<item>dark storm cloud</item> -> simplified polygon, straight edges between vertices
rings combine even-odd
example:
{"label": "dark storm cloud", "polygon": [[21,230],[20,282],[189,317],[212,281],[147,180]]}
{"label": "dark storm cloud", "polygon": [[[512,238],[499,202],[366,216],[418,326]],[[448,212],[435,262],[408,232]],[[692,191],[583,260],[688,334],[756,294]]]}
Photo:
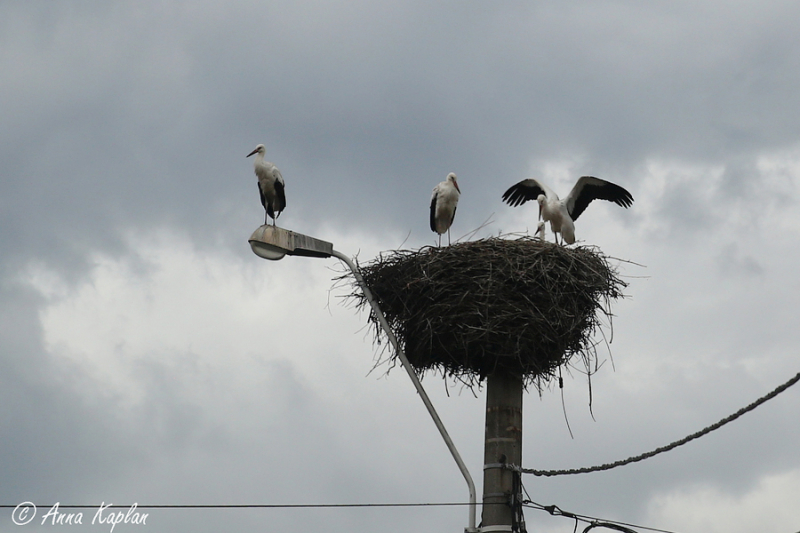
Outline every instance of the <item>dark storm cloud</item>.
{"label": "dark storm cloud", "polygon": [[[236,9],[113,7],[9,8],[18,30],[5,33],[5,67],[18,67],[6,96],[13,105],[3,150],[15,202],[4,213],[34,234],[57,224],[64,230],[111,246],[119,226],[169,220],[207,230],[224,228],[232,205],[249,205],[254,216],[260,211],[249,163],[243,157],[260,141],[287,178],[290,209],[308,216],[360,225],[372,220],[424,229],[424,208],[430,188],[451,170],[458,173],[473,198],[498,210],[501,188],[530,173],[530,164],[579,154],[586,172],[609,171],[634,187],[642,159],[663,158],[725,164],[731,157],[749,161],[764,149],[789,145],[798,138],[798,49],[792,24],[795,4],[773,4],[771,8],[624,4],[538,5],[486,3],[465,8],[454,3],[432,7],[364,4],[239,4]],[[460,210],[474,227],[492,211],[475,203],[475,208]],[[81,256],[82,250],[59,250]]]}

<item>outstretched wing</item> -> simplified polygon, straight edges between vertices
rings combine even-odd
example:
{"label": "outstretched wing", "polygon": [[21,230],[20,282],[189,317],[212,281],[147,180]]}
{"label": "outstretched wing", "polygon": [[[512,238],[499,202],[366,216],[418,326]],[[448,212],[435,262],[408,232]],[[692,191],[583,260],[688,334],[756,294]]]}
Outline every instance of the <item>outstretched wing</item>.
{"label": "outstretched wing", "polygon": [[565,203],[568,212],[573,221],[577,220],[589,204],[596,199],[611,201],[620,206],[627,208],[633,203],[633,197],[627,190],[620,186],[602,179],[590,176],[583,176],[576,183],[567,197]]}
{"label": "outstretched wing", "polygon": [[514,207],[518,206],[529,200],[536,200],[540,194],[544,194],[549,197],[553,194],[548,187],[535,179],[531,178],[519,182],[511,187],[503,194],[502,199],[510,205]]}

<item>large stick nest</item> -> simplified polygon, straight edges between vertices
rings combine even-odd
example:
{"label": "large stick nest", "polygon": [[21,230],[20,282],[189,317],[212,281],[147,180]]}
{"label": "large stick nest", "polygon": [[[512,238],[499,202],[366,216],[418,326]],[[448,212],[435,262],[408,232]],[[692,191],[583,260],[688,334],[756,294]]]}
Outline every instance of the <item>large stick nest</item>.
{"label": "large stick nest", "polygon": [[[539,387],[553,377],[558,367],[568,363],[573,356],[581,357],[588,370],[592,357],[596,363],[594,334],[602,316],[610,317],[610,300],[619,298],[627,284],[621,281],[605,256],[596,247],[566,247],[528,237],[514,239],[492,238],[456,244],[442,248],[426,247],[416,251],[407,250],[384,252],[375,261],[359,266],[361,274],[376,298],[403,350],[419,374],[429,370],[439,371],[473,385],[492,372],[503,371],[523,376],[528,384],[534,382]],[[359,289],[352,294],[359,308],[370,306]],[[382,330],[370,307],[370,322],[375,326],[377,342],[381,342]]]}

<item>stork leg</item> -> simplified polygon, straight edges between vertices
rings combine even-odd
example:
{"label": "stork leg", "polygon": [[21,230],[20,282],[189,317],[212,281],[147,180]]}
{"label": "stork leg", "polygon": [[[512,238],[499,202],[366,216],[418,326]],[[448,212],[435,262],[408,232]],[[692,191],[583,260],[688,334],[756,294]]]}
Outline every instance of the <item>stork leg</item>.
{"label": "stork leg", "polygon": [[450,236],[450,230],[448,227],[448,246],[451,245]]}
{"label": "stork leg", "polygon": [[441,234],[438,234],[438,247],[441,247]]}

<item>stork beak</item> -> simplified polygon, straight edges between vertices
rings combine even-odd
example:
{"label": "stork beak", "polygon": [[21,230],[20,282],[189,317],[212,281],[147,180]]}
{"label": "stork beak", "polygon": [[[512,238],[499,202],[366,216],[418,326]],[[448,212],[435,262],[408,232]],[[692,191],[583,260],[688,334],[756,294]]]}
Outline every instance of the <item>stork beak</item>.
{"label": "stork beak", "polygon": [[460,189],[456,180],[453,180],[453,183],[458,192],[461,193]]}
{"label": "stork beak", "polygon": [[542,217],[542,206],[543,205],[539,204],[539,219],[543,218]]}
{"label": "stork beak", "polygon": [[249,154],[245,157],[249,157],[253,155],[258,152],[258,149],[253,150],[250,154]]}

